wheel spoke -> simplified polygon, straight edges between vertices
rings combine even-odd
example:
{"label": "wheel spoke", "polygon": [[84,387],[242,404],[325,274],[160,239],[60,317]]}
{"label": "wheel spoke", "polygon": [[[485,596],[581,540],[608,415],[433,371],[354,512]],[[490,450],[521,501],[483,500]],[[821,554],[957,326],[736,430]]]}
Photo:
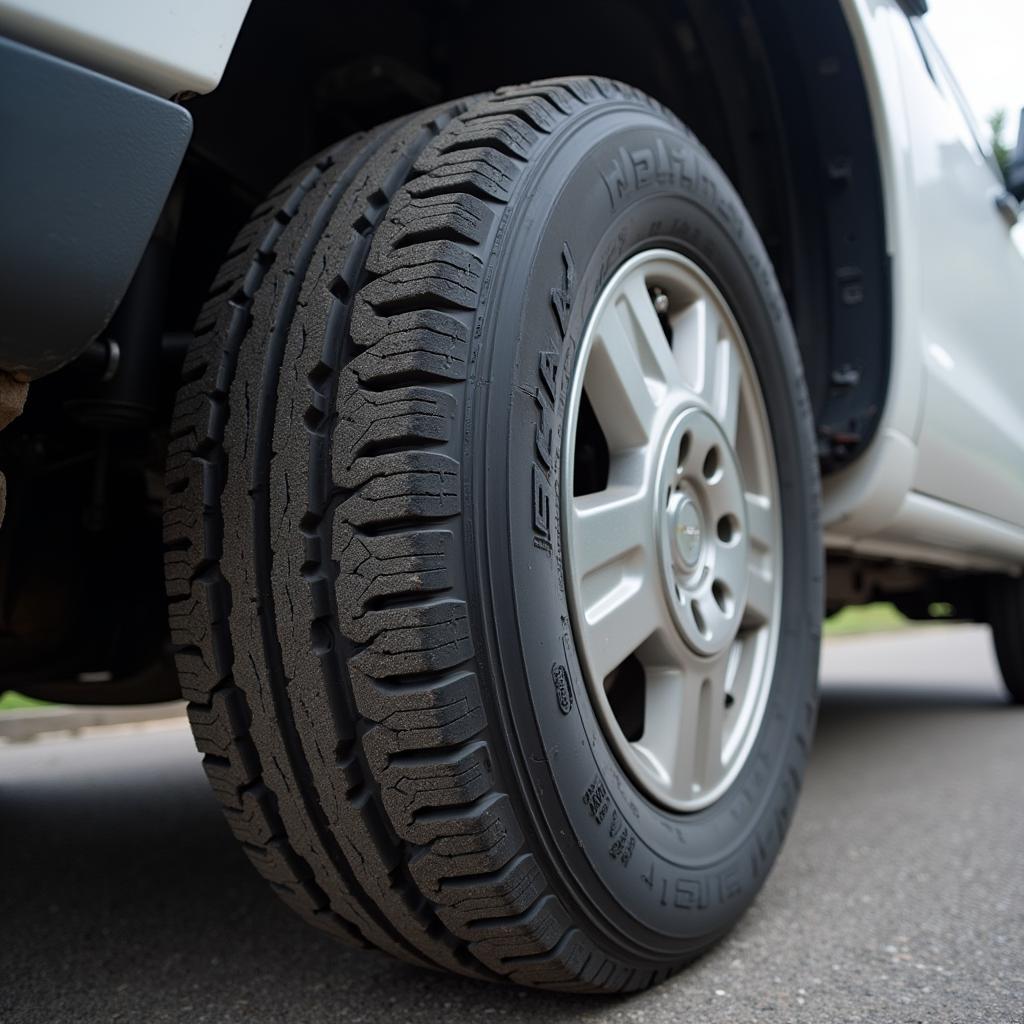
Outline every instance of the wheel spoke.
{"label": "wheel spoke", "polygon": [[585,605],[582,618],[585,637],[582,648],[592,680],[602,681],[628,657],[636,651],[662,625],[663,603],[651,574],[637,564],[624,570],[610,573],[594,572],[580,587]]}
{"label": "wheel spoke", "polygon": [[771,550],[773,537],[773,514],[770,500],[767,496],[755,494],[748,492],[745,496],[746,524],[749,541],[754,548],[763,551]]}
{"label": "wheel spoke", "polygon": [[743,620],[744,627],[758,627],[770,623],[774,604],[774,579],[772,573],[762,566],[752,565],[749,569],[747,581],[747,594]]}
{"label": "wheel spoke", "polygon": [[718,342],[722,330],[720,316],[712,303],[707,299],[697,299],[673,320],[673,353],[683,379],[688,387],[712,405],[711,385],[714,375]]}
{"label": "wheel spoke", "polygon": [[723,431],[734,448],[736,444],[740,403],[740,395],[743,367],[739,352],[731,339],[724,337],[717,341],[714,350],[714,357],[711,363],[712,373],[705,391],[706,396]]}
{"label": "wheel spoke", "polygon": [[680,668],[657,668],[647,670],[646,677],[644,733],[635,745],[641,757],[671,790],[677,800],[692,800],[715,783],[721,771],[726,693],[735,667],[729,651],[712,662]]}
{"label": "wheel spoke", "polygon": [[736,664],[733,654],[735,647],[729,647],[705,668],[700,690],[699,709],[699,734],[697,738],[694,762],[694,782],[702,790],[709,788],[717,782],[722,770],[722,762],[726,695],[729,691]]}
{"label": "wheel spoke", "polygon": [[616,562],[625,560],[631,555],[650,546],[652,534],[645,497],[642,492],[620,487],[613,487],[601,492],[574,498],[572,507],[574,544],[572,555],[574,572],[582,579],[595,570]]}
{"label": "wheel spoke", "polygon": [[641,446],[650,439],[657,402],[648,385],[634,337],[623,322],[616,306],[611,305],[602,315],[597,325],[595,340],[586,372],[584,387],[611,451],[620,451]]}
{"label": "wheel spoke", "polygon": [[682,385],[681,375],[664,329],[655,309],[644,276],[637,274],[628,279],[619,303],[619,313],[634,337],[645,377],[651,383],[661,385],[664,389]]}
{"label": "wheel spoke", "polygon": [[723,701],[725,714],[723,725],[723,742],[722,757],[723,763],[732,762],[744,737],[744,731],[736,725],[742,725],[745,709],[750,708],[747,699],[752,687],[756,687],[758,681],[755,677],[756,668],[757,640],[741,633],[734,641],[729,664]]}
{"label": "wheel spoke", "polygon": [[773,512],[770,499],[766,496],[748,492],[745,496],[745,515],[749,546],[747,577],[747,595],[743,618],[744,627],[762,626],[770,621],[775,600],[773,571],[763,556],[772,552],[774,536]]}
{"label": "wheel spoke", "polygon": [[644,727],[642,737],[634,745],[642,759],[658,777],[664,787],[679,793],[674,786],[679,772],[692,773],[694,748],[699,707],[700,681],[688,676],[681,667],[667,668],[645,668],[645,696]]}

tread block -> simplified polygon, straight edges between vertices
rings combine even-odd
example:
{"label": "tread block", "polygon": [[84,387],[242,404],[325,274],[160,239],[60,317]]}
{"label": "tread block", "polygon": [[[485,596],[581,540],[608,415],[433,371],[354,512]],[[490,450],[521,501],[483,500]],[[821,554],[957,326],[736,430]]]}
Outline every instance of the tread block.
{"label": "tread block", "polygon": [[418,198],[406,193],[392,204],[387,217],[378,229],[377,238],[385,242],[393,250],[419,243],[442,239],[474,245],[482,244],[489,233],[494,217],[491,208],[475,196],[460,194],[445,194]]}
{"label": "tread block", "polygon": [[[175,651],[174,655],[177,672],[183,698],[189,701],[205,702],[208,697],[209,689],[209,671],[200,653],[192,648]],[[176,631],[172,620],[172,641]]]}
{"label": "tread block", "polygon": [[557,897],[550,893],[541,897],[528,912],[511,919],[502,918],[473,925],[472,932],[479,937],[470,941],[470,948],[479,959],[498,973],[507,974],[516,967],[506,965],[506,961],[522,957],[534,957],[550,953],[557,946],[572,924],[565,909]]}
{"label": "tread block", "polygon": [[245,743],[239,743],[234,751],[231,759],[226,759],[211,755],[204,756],[203,762],[204,771],[213,789],[226,807],[240,809],[242,791],[259,779],[259,761],[250,740],[246,739]]}
{"label": "tread block", "polygon": [[338,560],[340,572],[349,585],[338,594],[338,613],[349,619],[356,619],[373,606],[382,604],[388,600],[428,594],[447,589],[451,584],[449,561],[452,552],[453,536],[450,530],[430,529],[375,536],[354,534],[350,543]]}
{"label": "tread block", "polygon": [[251,723],[251,718],[243,693],[233,686],[215,691],[211,696],[209,704],[190,703],[187,711],[197,748],[203,753],[228,758],[237,741],[248,734]]}
{"label": "tread block", "polygon": [[348,470],[358,458],[398,447],[448,441],[456,415],[456,405],[454,396],[433,388],[413,386],[378,392],[358,388],[350,376],[352,383],[341,400],[342,411],[335,433],[335,444],[340,449],[338,462]]}
{"label": "tread block", "polygon": [[[511,963],[508,978],[514,981],[526,981],[530,984],[576,992],[602,991],[587,978],[587,967],[592,963],[594,975],[603,959],[595,955],[593,944],[577,929],[572,928],[561,940],[555,950],[536,959]],[[628,978],[628,972],[622,971],[623,979]]]}
{"label": "tread block", "polygon": [[523,87],[507,87],[497,90],[493,97],[487,99],[466,119],[472,121],[474,116],[489,117],[504,114],[521,119],[538,132],[549,135],[556,127],[565,111],[560,109],[554,100],[560,98],[561,90],[554,86],[538,89],[532,86]]}
{"label": "tread block", "polygon": [[364,286],[357,298],[357,304],[367,303],[378,313],[400,312],[423,305],[448,309],[473,310],[476,305],[482,274],[482,261],[478,255],[447,239],[416,243],[396,250],[386,256],[368,259],[368,269],[381,275]]}
{"label": "tread block", "polygon": [[[432,820],[434,840],[414,854],[409,865],[410,873],[426,896],[443,906],[442,885],[448,879],[470,876],[484,877],[503,870],[520,850],[523,844],[523,838],[507,797],[491,795],[474,806],[457,813],[435,816]],[[425,820],[421,819],[420,828],[427,826]]]}
{"label": "tread block", "polygon": [[430,686],[384,687],[358,671],[352,676],[358,710],[368,720],[379,723],[366,731],[363,738],[364,752],[371,770],[378,779],[383,775],[393,754],[409,751],[421,751],[460,744],[472,738],[484,727],[486,720],[475,675],[462,672]]}
{"label": "tread block", "polygon": [[438,148],[441,152],[452,153],[462,149],[490,148],[518,160],[524,161],[528,159],[540,136],[536,130],[520,118],[498,113],[488,113],[459,122],[447,133]]}
{"label": "tread block", "polygon": [[393,826],[400,836],[413,842],[427,842],[434,838],[433,824],[428,817],[421,821],[417,819],[418,812],[442,809],[470,804],[487,793],[492,785],[489,750],[484,742],[475,742],[449,753],[401,757],[392,761],[380,777],[382,800]]}
{"label": "tread block", "polygon": [[355,343],[366,348],[349,364],[348,369],[362,386],[378,387],[423,377],[455,381],[465,380],[470,330],[465,324],[444,312],[433,310],[415,310],[389,317],[379,317],[367,303],[357,304],[352,321],[352,336]]}
{"label": "tread block", "polygon": [[[205,675],[207,682],[204,689],[187,694],[186,698],[205,703],[208,694],[223,678],[229,659],[225,648],[230,646],[230,640],[219,633],[214,626],[225,618],[224,595],[215,578],[201,576],[190,581],[187,594],[173,594],[178,599],[168,607],[172,641],[183,648],[175,657],[179,672]],[[197,654],[199,660],[189,660]]]}
{"label": "tread block", "polygon": [[273,807],[271,794],[261,782],[240,791],[237,808],[226,807],[224,811],[225,817],[233,833],[240,842],[253,846],[266,845],[277,835],[281,834],[282,828],[279,817]]}
{"label": "tread block", "polygon": [[461,498],[459,462],[445,455],[419,452],[393,452],[371,459],[357,459],[348,467],[343,456],[336,452],[334,459],[334,478],[341,486],[350,487],[356,491],[337,507],[336,519],[354,527],[379,526],[418,519],[426,520],[446,518],[458,512]]}
{"label": "tread block", "polygon": [[475,877],[468,880],[456,879],[444,882],[433,897],[440,907],[438,914],[450,929],[464,939],[471,938],[475,933],[471,926],[473,921],[516,917],[528,911],[548,887],[536,859],[529,854],[519,854],[501,872],[481,878]]}
{"label": "tread block", "polygon": [[508,201],[522,166],[520,162],[490,147],[467,148],[447,154],[435,146],[427,149],[414,166],[418,174],[406,187],[411,195],[418,197],[460,193],[502,202]]}
{"label": "tread block", "polygon": [[473,646],[469,630],[468,613],[464,602],[457,600],[441,600],[424,606],[405,606],[368,613],[349,627],[350,639],[368,645],[350,660],[350,671],[361,671],[377,680],[396,676],[444,671],[462,663],[472,656]]}

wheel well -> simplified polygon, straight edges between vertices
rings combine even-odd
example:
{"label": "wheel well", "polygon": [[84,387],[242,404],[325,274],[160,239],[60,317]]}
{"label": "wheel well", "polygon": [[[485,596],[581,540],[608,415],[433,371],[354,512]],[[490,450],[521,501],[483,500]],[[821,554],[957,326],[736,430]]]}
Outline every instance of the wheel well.
{"label": "wheel well", "polygon": [[741,193],[774,262],[799,338],[825,473],[856,458],[873,436],[885,398],[890,360],[890,279],[878,156],[864,82],[848,27],[838,3],[807,4],[801,0],[598,0],[584,4],[519,4],[515,16],[464,0],[442,0],[427,7],[397,0],[376,5],[340,5],[310,0],[299,5],[254,4],[219,89],[189,102],[196,130],[182,184],[186,195],[171,293],[171,329],[188,330],[234,230],[267,190],[297,162],[347,134],[444,99],[522,81],[576,72],[607,75],[640,87],[673,109],[701,138]]}
{"label": "wheel well", "polygon": [[890,336],[889,277],[880,173],[864,81],[839,4],[784,0],[598,0],[545,5],[525,0],[509,18],[501,8],[459,0],[383,0],[374,6],[305,0],[290,5],[254,3],[221,86],[210,95],[183,100],[194,114],[195,135],[145,262],[111,328],[110,338],[94,344],[76,363],[32,385],[25,413],[0,435],[0,459],[11,493],[0,553],[0,645],[6,666],[0,684],[38,695],[86,701],[163,699],[174,683],[163,591],[159,516],[170,410],[189,332],[234,234],[275,183],[306,157],[351,133],[439,101],[511,83],[572,73],[604,74],[639,86],[676,112],[700,137],[740,191],[768,248],[798,331],[825,472],[856,458],[875,430],[887,388]]}

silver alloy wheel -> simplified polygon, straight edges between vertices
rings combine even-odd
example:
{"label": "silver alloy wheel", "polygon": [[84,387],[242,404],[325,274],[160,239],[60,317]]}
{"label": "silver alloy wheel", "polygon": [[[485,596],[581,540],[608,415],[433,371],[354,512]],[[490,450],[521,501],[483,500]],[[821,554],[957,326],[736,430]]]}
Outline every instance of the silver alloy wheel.
{"label": "silver alloy wheel", "polygon": [[[674,811],[693,811],[710,805],[726,791],[744,764],[759,730],[771,683],[780,622],[782,559],[777,472],[765,405],[745,340],[720,291],[696,264],[676,252],[660,249],[644,251],[624,263],[601,293],[584,334],[568,396],[562,469],[564,560],[576,643],[594,707],[614,750],[636,784],[654,801]],[[588,487],[576,461],[595,451],[595,428],[607,447],[606,478]]]}

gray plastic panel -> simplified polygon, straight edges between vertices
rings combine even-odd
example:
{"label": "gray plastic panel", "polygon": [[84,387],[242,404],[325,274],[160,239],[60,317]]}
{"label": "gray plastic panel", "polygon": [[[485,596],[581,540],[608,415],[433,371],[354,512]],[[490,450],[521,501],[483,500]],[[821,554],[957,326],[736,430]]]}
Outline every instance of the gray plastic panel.
{"label": "gray plastic panel", "polygon": [[0,368],[32,379],[53,371],[76,356],[106,326],[126,291],[165,202],[188,145],[192,129],[191,115],[179,105],[0,37],[0,322]]}

